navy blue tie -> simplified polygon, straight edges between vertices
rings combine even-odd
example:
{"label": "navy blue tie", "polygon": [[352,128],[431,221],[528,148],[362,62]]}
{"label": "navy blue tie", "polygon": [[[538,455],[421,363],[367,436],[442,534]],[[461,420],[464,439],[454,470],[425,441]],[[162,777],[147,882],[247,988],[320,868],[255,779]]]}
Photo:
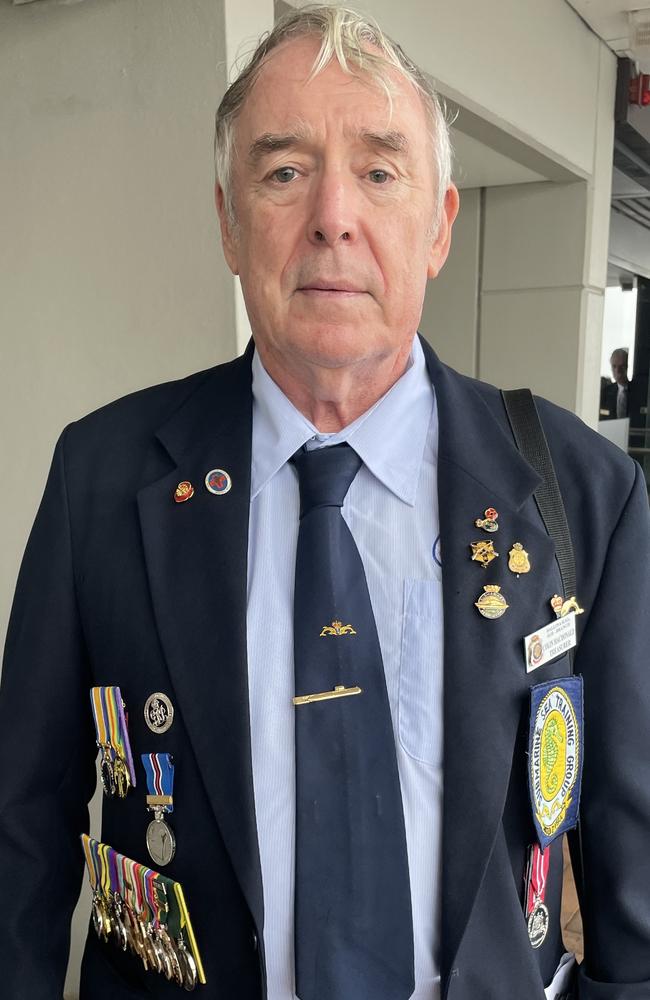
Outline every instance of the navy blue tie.
{"label": "navy blue tie", "polygon": [[296,781],[296,844],[295,933],[296,991],[300,1000],[408,1000],[414,988],[413,929],[405,829],[393,730],[378,636],[363,566],[355,542],[341,514],[342,503],[362,461],[348,444],[295,453],[292,460],[298,472],[301,503],[296,568],[294,610]]}

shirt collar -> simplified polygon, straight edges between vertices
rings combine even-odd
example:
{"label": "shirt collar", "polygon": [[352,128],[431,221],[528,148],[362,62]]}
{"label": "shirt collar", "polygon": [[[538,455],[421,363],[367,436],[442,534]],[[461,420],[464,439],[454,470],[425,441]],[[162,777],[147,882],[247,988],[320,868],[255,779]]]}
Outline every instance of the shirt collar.
{"label": "shirt collar", "polygon": [[300,447],[308,442],[314,447],[337,444],[347,440],[368,468],[383,485],[410,506],[414,506],[420,469],[434,402],[433,388],[427,373],[422,347],[417,336],[414,341],[406,371],[384,396],[352,423],[334,434],[322,434],[289,400],[265,370],[256,350],[252,361],[253,421],[251,485],[252,500]]}

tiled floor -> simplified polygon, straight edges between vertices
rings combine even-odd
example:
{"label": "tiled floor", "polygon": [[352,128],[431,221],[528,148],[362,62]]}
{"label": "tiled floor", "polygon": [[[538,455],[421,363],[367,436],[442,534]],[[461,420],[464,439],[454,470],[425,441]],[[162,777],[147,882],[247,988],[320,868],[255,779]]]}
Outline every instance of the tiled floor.
{"label": "tiled floor", "polygon": [[566,838],[564,842],[564,878],[561,919],[563,931],[563,938],[567,950],[575,952],[577,958],[581,961],[583,957],[583,946],[582,925],[575,886],[571,869]]}

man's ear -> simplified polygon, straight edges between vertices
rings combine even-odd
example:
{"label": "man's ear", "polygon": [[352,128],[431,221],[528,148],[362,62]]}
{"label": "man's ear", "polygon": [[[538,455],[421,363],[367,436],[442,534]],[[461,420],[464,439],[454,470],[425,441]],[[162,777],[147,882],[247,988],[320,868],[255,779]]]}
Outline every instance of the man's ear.
{"label": "man's ear", "polygon": [[446,192],[442,211],[437,233],[430,249],[427,273],[428,278],[435,278],[443,267],[449,252],[451,240],[451,230],[459,209],[459,195],[455,184],[451,184]]}
{"label": "man's ear", "polygon": [[229,268],[234,275],[239,274],[237,246],[237,242],[234,236],[231,223],[228,217],[225,205],[225,198],[223,190],[218,180],[215,185],[215,202],[220,223],[223,252]]}

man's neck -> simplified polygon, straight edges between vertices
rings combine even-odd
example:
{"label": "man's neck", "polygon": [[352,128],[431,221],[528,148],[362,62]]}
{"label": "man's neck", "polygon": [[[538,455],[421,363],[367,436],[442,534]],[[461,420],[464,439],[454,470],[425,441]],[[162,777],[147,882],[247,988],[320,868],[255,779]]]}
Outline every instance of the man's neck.
{"label": "man's neck", "polygon": [[373,406],[399,379],[406,369],[411,349],[410,343],[386,357],[366,359],[352,364],[334,368],[316,364],[296,362],[288,363],[285,357],[279,358],[263,347],[256,347],[263,365],[268,374],[297,409],[322,433],[336,432],[347,426]]}

